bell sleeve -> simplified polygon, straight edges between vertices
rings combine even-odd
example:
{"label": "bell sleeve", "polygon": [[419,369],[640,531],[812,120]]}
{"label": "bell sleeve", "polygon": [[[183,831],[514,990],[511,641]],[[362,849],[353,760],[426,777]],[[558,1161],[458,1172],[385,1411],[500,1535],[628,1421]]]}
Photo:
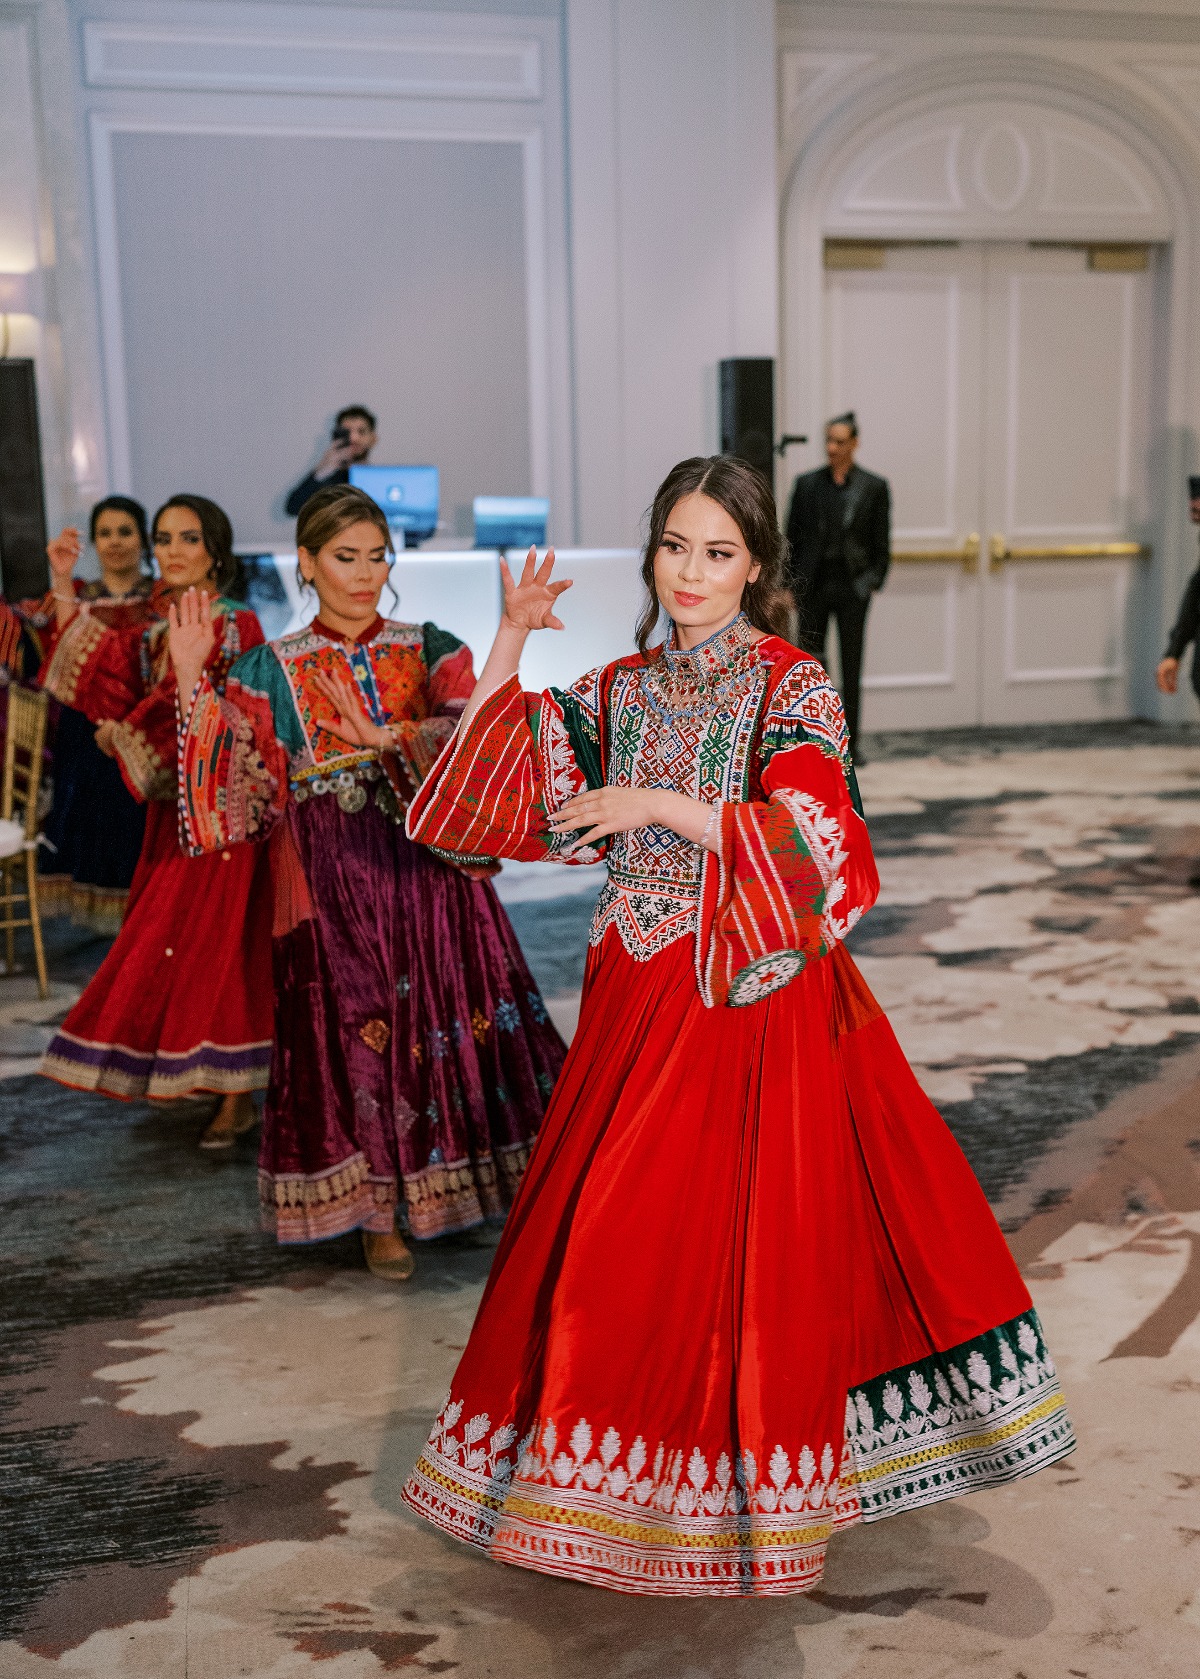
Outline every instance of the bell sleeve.
{"label": "bell sleeve", "polygon": [[56,628],[48,634],[47,654],[40,675],[40,683],[59,702],[82,712],[93,724],[126,718],[147,692],[142,657],[143,626],[137,625],[118,628],[107,625],[84,605],[60,632]]}
{"label": "bell sleeve", "polygon": [[466,729],[449,741],[421,785],[406,819],[409,836],[448,858],[482,863],[498,858],[569,863],[596,863],[605,855],[605,842],[585,847],[549,829],[549,818],[577,793],[603,785],[602,696],[607,670],[594,670],[567,690],[550,689],[540,694],[524,693],[515,674],[489,695]]}
{"label": "bell sleeve", "polygon": [[[176,682],[167,653],[167,623],[161,619],[142,632],[139,641],[139,659],[143,680],[144,697],[117,723],[112,734],[112,747],[124,780],[132,795],[141,802],[174,799],[177,795],[178,716]],[[204,667],[213,688],[220,692],[231,667],[241,653],[263,642],[259,621],[252,612],[223,605],[220,616],[221,631]]]}
{"label": "bell sleeve", "polygon": [[846,728],[840,700],[819,664],[805,659],[788,670],[768,704],[758,750],[761,799],[723,803],[720,813],[720,848],[704,857],[696,958],[700,993],[706,1006],[746,1006],[778,990],[843,940],[878,896],[879,881],[847,751]]}
{"label": "bell sleeve", "polygon": [[422,627],[424,660],[427,672],[426,714],[423,718],[394,720],[388,725],[394,744],[395,752],[383,755],[382,763],[404,808],[408,805],[455,731],[476,683],[471,650],[456,637],[428,621]]}
{"label": "bell sleeve", "polygon": [[301,749],[304,741],[282,670],[269,645],[258,646],[234,662],[220,689],[207,668],[196,685],[179,725],[178,776],[181,845],[188,854],[196,857],[234,844],[267,838],[276,825],[287,803],[290,756]]}

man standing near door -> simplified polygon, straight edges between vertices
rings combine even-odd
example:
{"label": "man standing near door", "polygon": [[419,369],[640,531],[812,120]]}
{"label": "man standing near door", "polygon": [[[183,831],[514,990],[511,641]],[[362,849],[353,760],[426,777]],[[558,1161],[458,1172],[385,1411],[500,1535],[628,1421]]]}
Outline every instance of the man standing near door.
{"label": "man standing near door", "polygon": [[861,676],[866,620],[872,595],[884,584],[890,562],[890,494],[887,480],[855,464],[859,433],[853,411],[830,420],[824,429],[827,465],[796,478],[786,529],[791,552],[789,583],[798,608],[798,645],[824,663],[830,617],[837,619],[843,695],[852,754],[856,750],[859,726]]}
{"label": "man standing near door", "polygon": [[[1156,671],[1156,682],[1159,689],[1167,695],[1177,692],[1180,663],[1189,644],[1194,644],[1191,669],[1192,685],[1200,700],[1200,568],[1190,580],[1182,600],[1176,622],[1169,635],[1166,652]],[[1189,476],[1188,481],[1189,511],[1192,524],[1200,525],[1200,476]],[[1195,888],[1200,888],[1200,859],[1192,865],[1188,883]]]}

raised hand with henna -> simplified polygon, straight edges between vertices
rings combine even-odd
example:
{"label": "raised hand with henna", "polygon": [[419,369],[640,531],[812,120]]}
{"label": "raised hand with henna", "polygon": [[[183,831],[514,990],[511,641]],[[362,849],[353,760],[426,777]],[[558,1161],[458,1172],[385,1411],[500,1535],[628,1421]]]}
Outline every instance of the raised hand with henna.
{"label": "raised hand with henna", "polygon": [[172,603],[168,609],[168,647],[181,701],[185,706],[203,671],[214,646],[216,637],[212,614],[212,602],[207,592],[199,592],[193,587],[185,591],[178,604]]}
{"label": "raised hand with henna", "polygon": [[75,527],[65,527],[47,546],[47,551],[56,619],[60,629],[64,628],[78,609],[72,584],[74,571],[82,550],[81,532]]}
{"label": "raised hand with henna", "polygon": [[336,716],[322,722],[321,726],[348,746],[378,751],[388,750],[393,744],[391,735],[387,729],[372,722],[366,713],[357,689],[348,679],[319,671],[314,674],[314,684],[334,709]]}

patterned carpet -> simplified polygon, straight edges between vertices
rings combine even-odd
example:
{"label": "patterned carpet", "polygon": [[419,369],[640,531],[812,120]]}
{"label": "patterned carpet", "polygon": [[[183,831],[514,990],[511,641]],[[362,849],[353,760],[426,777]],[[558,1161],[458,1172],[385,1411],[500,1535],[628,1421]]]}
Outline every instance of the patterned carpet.
{"label": "patterned carpet", "polygon": [[[1200,1615],[1200,900],[1186,880],[1200,847],[1200,731],[1125,727],[869,740],[862,783],[885,890],[854,938],[857,959],[996,1206],[1032,1285],[1063,1373],[1082,1447],[1071,1461],[1029,1482],[842,1535],[821,1590],[807,1598],[744,1603],[631,1600],[488,1565],[402,1515],[397,1495],[468,1330],[496,1236],[492,1231],[423,1248],[416,1280],[401,1290],[369,1278],[354,1240],[281,1254],[257,1232],[252,1142],[216,1163],[192,1147],[204,1117],[70,1095],[32,1075],[33,1056],[104,948],[59,928],[51,955],[57,995],[39,1006],[25,978],[0,983],[0,1679],[60,1674],[138,1679],[313,1675],[342,1679],[407,1670],[491,1679],[657,1674],[662,1679],[894,1679],[911,1674],[1023,1679],[1194,1674]],[[575,1010],[596,871],[510,869],[502,889],[532,966],[564,1024]]]}

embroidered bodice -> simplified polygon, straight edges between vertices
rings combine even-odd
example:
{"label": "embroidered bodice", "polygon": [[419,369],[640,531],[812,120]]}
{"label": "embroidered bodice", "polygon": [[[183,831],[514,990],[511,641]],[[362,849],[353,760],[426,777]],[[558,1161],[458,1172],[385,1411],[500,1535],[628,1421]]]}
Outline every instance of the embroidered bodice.
{"label": "embroidered bodice", "polygon": [[[719,634],[686,653],[669,641],[657,655],[630,657],[592,672],[566,690],[523,696],[514,678],[488,697],[465,733],[434,767],[408,817],[409,834],[449,856],[543,858],[577,864],[607,858],[608,877],[597,901],[591,936],[596,945],[614,928],[629,956],[644,962],[680,938],[696,939],[699,982],[706,1001],[749,1001],[793,977],[803,963],[846,935],[878,887],[855,792],[841,704],[821,665],[774,636],[758,636],[741,616]],[[719,856],[663,827],[641,827],[589,849],[549,830],[548,818],[585,787],[666,787],[721,809]],[[730,939],[713,942],[715,919],[730,917]]]}
{"label": "embroidered bodice", "polygon": [[[706,803],[747,799],[750,791],[751,748],[762,709],[770,667],[758,654],[756,637],[744,616],[693,651],[678,650],[673,635],[653,663],[624,667],[612,682],[606,699],[609,749],[605,781],[615,787],[668,788]],[[700,894],[702,851],[695,843],[664,827],[646,827],[613,836],[607,846],[608,877],[596,906],[591,937],[596,944],[612,924],[630,953],[642,960],[678,937],[694,934]]]}
{"label": "embroidered bodice", "polygon": [[[331,794],[345,813],[354,814],[371,803],[401,821],[409,799],[455,727],[473,683],[470,649],[433,624],[413,625],[378,619],[353,642],[316,623],[256,649],[232,667],[222,694],[202,681],[191,700],[181,733],[184,748],[180,766],[181,819],[187,847],[196,853],[267,834],[290,799],[297,806]],[[370,721],[389,730],[394,749],[383,756],[373,748],[349,746],[328,728],[336,713],[316,681],[323,674],[350,681]]]}

